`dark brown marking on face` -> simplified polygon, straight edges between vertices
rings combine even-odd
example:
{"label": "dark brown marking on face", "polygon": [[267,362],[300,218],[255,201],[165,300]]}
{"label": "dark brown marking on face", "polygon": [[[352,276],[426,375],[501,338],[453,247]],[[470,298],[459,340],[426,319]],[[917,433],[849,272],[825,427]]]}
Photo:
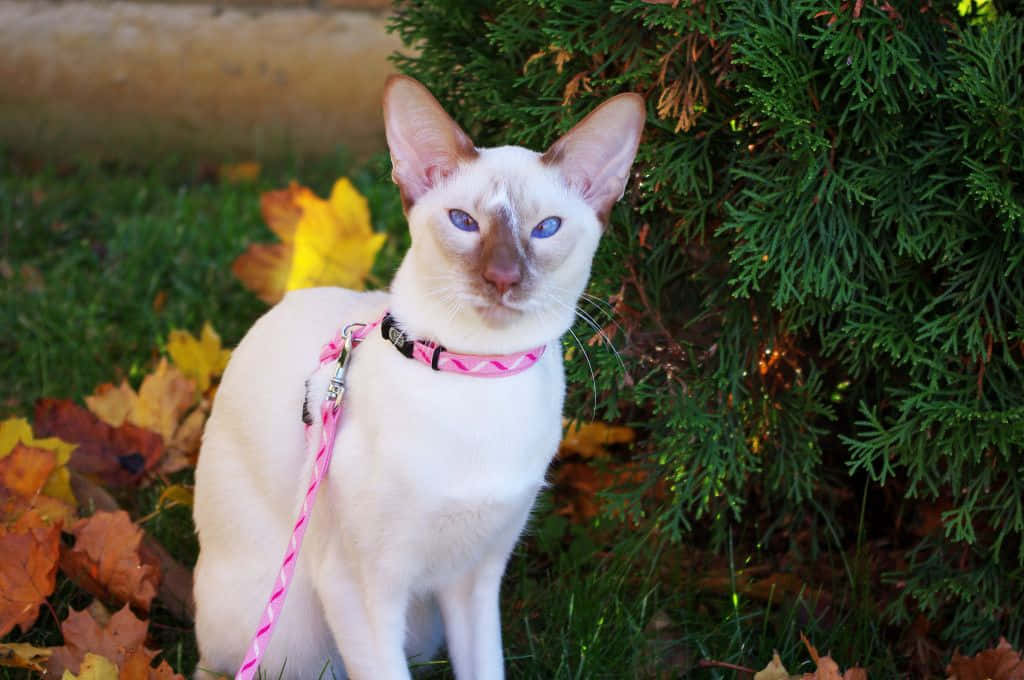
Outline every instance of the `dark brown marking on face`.
{"label": "dark brown marking on face", "polygon": [[528,263],[519,240],[518,230],[513,213],[508,205],[503,205],[489,215],[490,227],[481,239],[480,256],[477,263],[479,270],[479,277],[500,296],[521,285],[529,270]]}

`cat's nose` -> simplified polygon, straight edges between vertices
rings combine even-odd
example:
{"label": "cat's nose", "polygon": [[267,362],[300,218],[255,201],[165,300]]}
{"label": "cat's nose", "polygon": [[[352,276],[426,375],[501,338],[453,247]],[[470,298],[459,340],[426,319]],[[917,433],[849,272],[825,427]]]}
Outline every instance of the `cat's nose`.
{"label": "cat's nose", "polygon": [[522,279],[522,274],[518,262],[504,263],[500,263],[490,262],[483,272],[483,278],[496,288],[499,296],[502,296],[514,286],[520,283]]}

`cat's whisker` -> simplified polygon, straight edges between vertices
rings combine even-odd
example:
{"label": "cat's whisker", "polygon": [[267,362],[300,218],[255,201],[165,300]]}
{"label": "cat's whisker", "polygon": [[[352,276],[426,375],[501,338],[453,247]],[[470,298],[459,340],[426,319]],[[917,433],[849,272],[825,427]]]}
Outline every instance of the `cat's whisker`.
{"label": "cat's whisker", "polygon": [[623,374],[627,374],[627,369],[621,355],[610,338],[591,316],[582,310],[577,306],[570,307],[570,305],[562,300],[547,292],[546,296],[550,301],[566,309],[571,309],[575,316],[592,328],[602,339],[602,344],[606,345],[611,351],[615,357]]}
{"label": "cat's whisker", "polygon": [[567,330],[572,336],[579,347],[586,361],[591,376],[592,384],[592,389],[593,399],[591,420],[595,420],[598,401],[598,392],[596,382],[596,375],[589,355],[584,345],[571,327]]}

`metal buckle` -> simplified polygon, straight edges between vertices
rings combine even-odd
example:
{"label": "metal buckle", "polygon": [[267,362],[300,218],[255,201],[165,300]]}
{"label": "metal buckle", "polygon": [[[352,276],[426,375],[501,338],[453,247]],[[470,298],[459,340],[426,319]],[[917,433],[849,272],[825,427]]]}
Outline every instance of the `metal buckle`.
{"label": "metal buckle", "polygon": [[334,376],[330,378],[327,394],[328,399],[332,401],[335,409],[339,407],[344,395],[346,389],[345,378],[352,351],[354,344],[354,338],[350,328],[357,324],[352,324],[343,331],[345,341],[337,360],[337,367]]}

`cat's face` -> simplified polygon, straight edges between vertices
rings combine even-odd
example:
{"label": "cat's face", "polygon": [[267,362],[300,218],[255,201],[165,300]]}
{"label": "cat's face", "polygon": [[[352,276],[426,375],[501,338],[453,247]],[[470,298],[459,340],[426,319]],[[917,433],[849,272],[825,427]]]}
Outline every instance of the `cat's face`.
{"label": "cat's face", "polygon": [[[572,324],[575,306],[587,283],[591,262],[612,205],[621,196],[645,118],[642,100],[637,95],[621,95],[608,101],[543,154],[517,147],[477,149],[424,88],[412,79],[397,77],[388,82],[385,106],[389,145],[410,228],[413,244],[392,289],[397,296],[416,298],[415,309],[395,312],[433,318],[425,329],[440,336],[460,335],[487,336],[499,345],[528,340],[543,342],[559,336]],[[491,347],[483,351],[508,351]]]}

